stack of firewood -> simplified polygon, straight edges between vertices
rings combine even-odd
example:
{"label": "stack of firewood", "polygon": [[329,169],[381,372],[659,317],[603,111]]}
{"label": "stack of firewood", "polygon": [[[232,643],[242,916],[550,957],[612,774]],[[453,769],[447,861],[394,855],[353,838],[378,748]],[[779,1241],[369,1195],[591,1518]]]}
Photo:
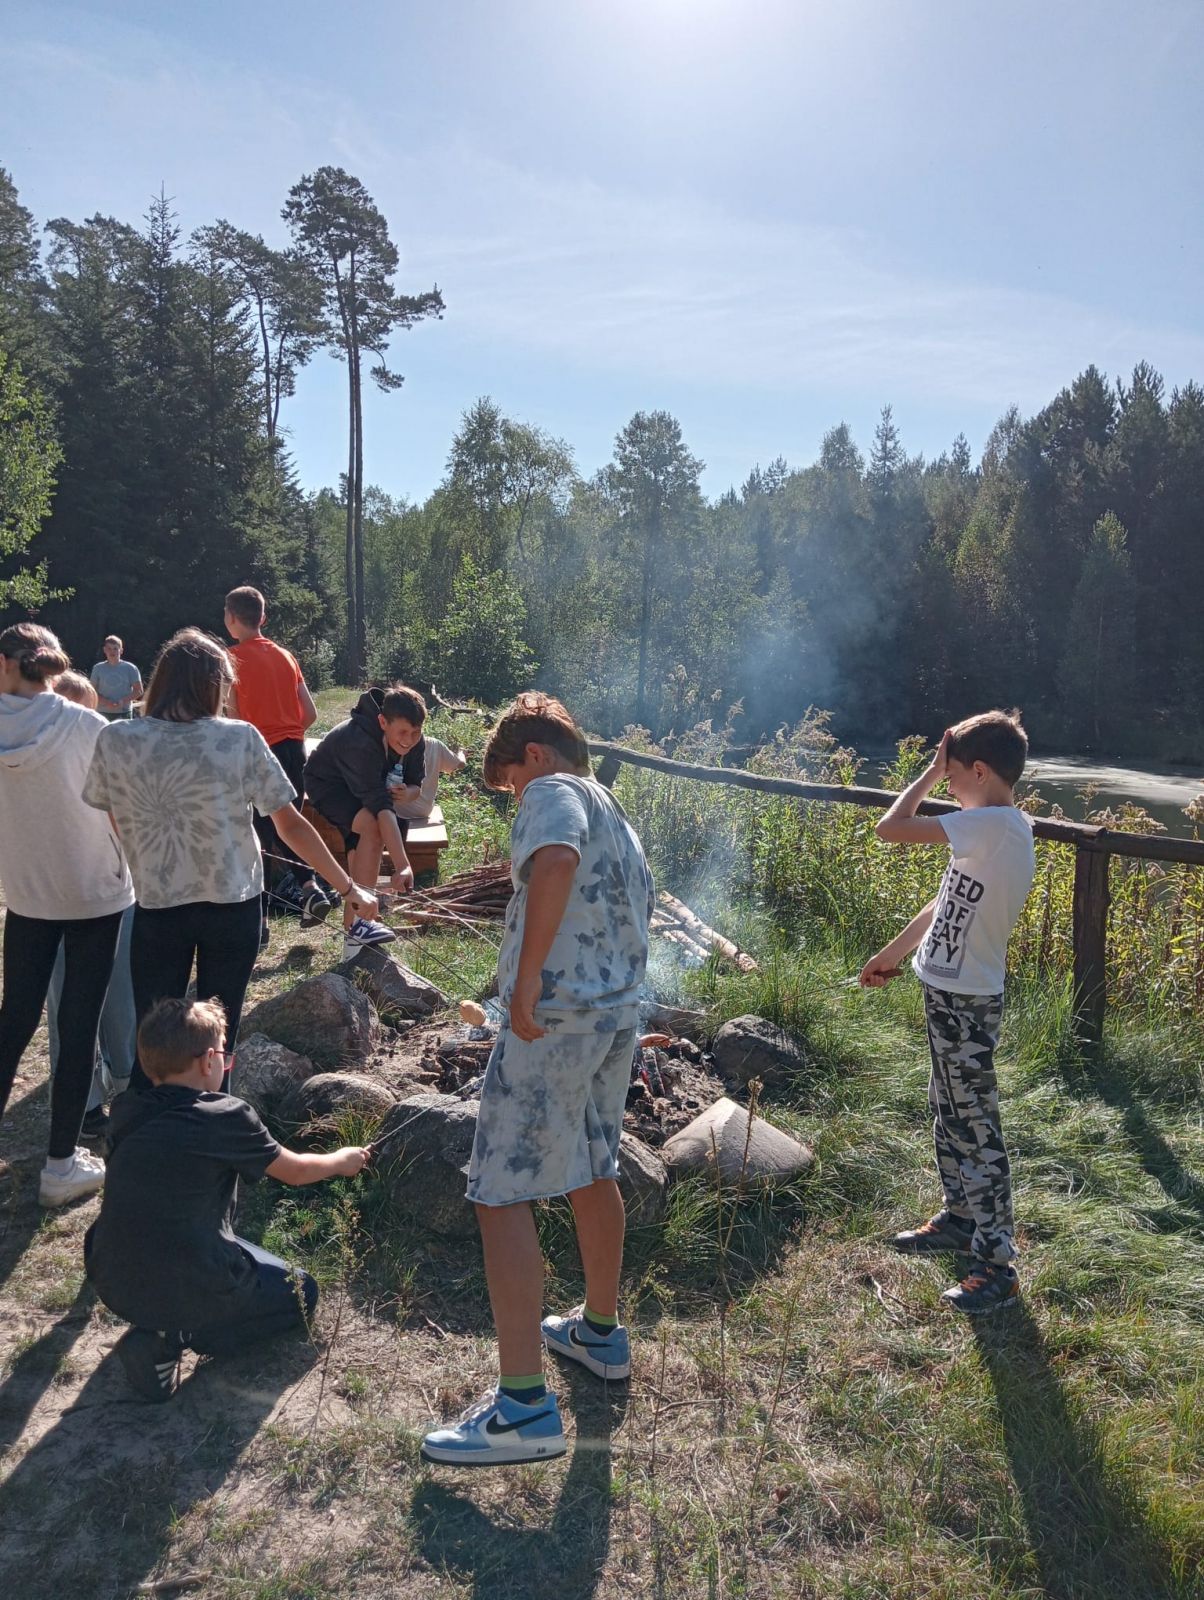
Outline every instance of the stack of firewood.
{"label": "stack of firewood", "polygon": [[443,883],[399,900],[395,908],[397,916],[416,923],[449,927],[462,922],[498,921],[502,919],[512,892],[509,860],[485,864],[456,874]]}

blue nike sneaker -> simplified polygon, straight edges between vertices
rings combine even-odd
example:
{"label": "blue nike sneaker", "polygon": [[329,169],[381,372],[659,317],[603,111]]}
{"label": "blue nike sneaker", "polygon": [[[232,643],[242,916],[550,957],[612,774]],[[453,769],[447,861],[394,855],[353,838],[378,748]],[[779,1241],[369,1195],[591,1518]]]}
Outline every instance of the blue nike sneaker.
{"label": "blue nike sneaker", "polygon": [[528,1406],[496,1389],[467,1409],[457,1422],[426,1434],[419,1453],[427,1461],[442,1464],[472,1466],[514,1465],[564,1456],[567,1446],[555,1395],[549,1394]]}
{"label": "blue nike sneaker", "polygon": [[620,1324],[603,1337],[586,1325],[583,1305],[563,1316],[550,1316],[543,1319],[541,1329],[545,1346],[551,1352],[579,1363],[604,1380],[618,1381],[628,1378],[631,1369],[630,1346],[627,1330]]}

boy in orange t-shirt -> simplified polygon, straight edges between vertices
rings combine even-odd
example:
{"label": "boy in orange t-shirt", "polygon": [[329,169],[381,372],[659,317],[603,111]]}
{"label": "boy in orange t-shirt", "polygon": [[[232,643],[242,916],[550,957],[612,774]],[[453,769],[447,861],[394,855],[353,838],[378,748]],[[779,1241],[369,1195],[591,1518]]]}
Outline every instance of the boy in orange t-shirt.
{"label": "boy in orange t-shirt", "polygon": [[[236,664],[237,679],[228,696],[227,714],[257,727],[296,790],[298,807],[303,795],[303,774],[306,755],[304,734],[317,718],[317,710],[295,657],[262,634],[267,607],[263,594],[252,586],[242,586],[231,590],[225,598],[224,626],[235,642],[230,652]],[[303,884],[293,872],[287,872],[270,892],[264,887],[261,945],[267,943],[269,899],[274,896],[311,920],[320,920],[334,904],[311,877]],[[265,856],[299,863],[297,857],[279,838],[269,818],[254,814],[254,825]]]}

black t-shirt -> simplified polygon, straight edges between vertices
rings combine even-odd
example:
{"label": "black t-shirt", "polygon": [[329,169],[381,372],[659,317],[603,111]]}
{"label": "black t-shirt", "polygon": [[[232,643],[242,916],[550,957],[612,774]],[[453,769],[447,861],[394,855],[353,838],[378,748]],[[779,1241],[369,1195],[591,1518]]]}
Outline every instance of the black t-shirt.
{"label": "black t-shirt", "polygon": [[166,1083],[140,1095],[121,1095],[113,1109],[101,1212],[87,1239],[87,1274],[101,1299],[114,1312],[137,1325],[159,1329],[188,1329],[238,1317],[253,1297],[257,1269],[233,1238],[232,1217],[239,1176],[257,1182],[281,1150],[252,1107],[236,1097]]}

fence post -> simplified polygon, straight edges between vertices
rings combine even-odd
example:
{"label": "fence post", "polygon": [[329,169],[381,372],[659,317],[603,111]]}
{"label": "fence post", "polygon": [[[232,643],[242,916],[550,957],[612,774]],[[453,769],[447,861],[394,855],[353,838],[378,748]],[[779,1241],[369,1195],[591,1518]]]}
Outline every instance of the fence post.
{"label": "fence post", "polygon": [[621,762],[617,756],[608,751],[603,756],[597,768],[595,776],[598,782],[607,789],[612,788],[621,768]]}
{"label": "fence post", "polygon": [[1074,1024],[1075,1038],[1091,1049],[1102,1041],[1106,1003],[1106,956],[1110,853],[1106,850],[1093,849],[1080,844],[1076,846],[1073,900]]}

